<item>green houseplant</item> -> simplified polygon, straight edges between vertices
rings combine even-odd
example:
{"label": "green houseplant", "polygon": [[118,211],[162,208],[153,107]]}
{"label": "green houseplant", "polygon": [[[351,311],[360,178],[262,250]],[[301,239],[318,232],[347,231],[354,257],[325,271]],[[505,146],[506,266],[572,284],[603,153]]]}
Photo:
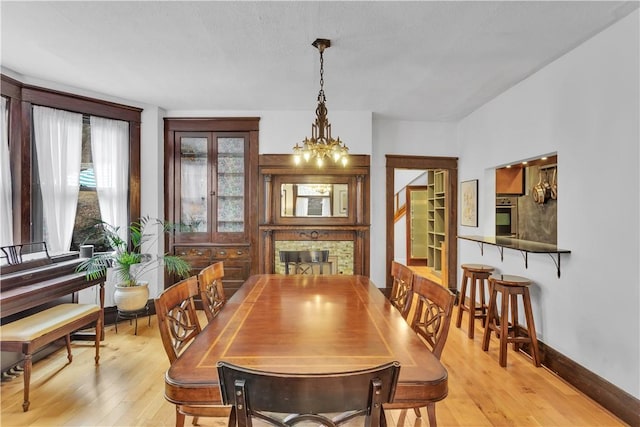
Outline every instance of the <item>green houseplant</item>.
{"label": "green houseplant", "polygon": [[[170,273],[182,278],[188,277],[191,273],[191,267],[185,260],[177,256],[166,254],[160,256],[142,252],[143,246],[154,243],[160,236],[173,231],[173,226],[167,222],[145,216],[138,221],[129,223],[128,232],[131,241],[131,245],[119,235],[119,227],[103,222],[99,222],[94,226],[95,230],[113,251],[97,253],[78,264],[77,270],[86,272],[88,278],[93,279],[106,276],[107,268],[112,268],[116,281],[116,292],[113,297],[120,311],[134,311],[142,308],[146,305],[148,298],[148,283],[139,279],[146,273],[163,266]],[[130,294],[135,295],[136,301],[132,301],[125,296]]]}

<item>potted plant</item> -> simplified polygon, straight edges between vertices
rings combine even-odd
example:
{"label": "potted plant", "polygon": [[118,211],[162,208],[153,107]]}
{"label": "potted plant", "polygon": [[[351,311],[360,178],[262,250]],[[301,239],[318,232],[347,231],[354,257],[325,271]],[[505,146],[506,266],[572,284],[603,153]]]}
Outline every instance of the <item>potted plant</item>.
{"label": "potted plant", "polygon": [[119,227],[103,222],[99,222],[94,226],[96,230],[113,251],[97,253],[81,262],[77,267],[77,271],[85,271],[88,278],[93,279],[106,276],[107,268],[112,268],[117,281],[115,287],[114,300],[119,311],[134,311],[144,308],[147,303],[149,295],[148,283],[139,279],[145,274],[162,266],[170,273],[174,274],[181,278],[187,278],[191,273],[191,267],[185,260],[177,256],[166,254],[160,256],[142,252],[142,246],[154,243],[160,236],[171,231],[174,227],[169,223],[146,216],[135,222],[131,222],[128,228],[131,245],[119,235]]}

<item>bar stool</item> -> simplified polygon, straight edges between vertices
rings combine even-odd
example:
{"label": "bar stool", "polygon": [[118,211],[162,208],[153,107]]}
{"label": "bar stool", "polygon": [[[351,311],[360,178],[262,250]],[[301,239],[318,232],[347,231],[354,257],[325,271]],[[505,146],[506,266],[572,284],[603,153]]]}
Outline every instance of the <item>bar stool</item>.
{"label": "bar stool", "polygon": [[[469,314],[468,333],[468,338],[474,338],[474,321],[477,317],[483,319],[483,327],[486,323],[487,315],[487,306],[485,303],[485,292],[484,283],[495,269],[491,266],[480,264],[462,264],[461,267],[463,271],[460,294],[458,304],[458,311],[456,321],[456,327],[460,329],[462,320],[462,312],[466,310]],[[469,304],[465,303],[466,296],[467,282],[470,282]],[[476,289],[479,294],[480,306],[476,305]]]}
{"label": "bar stool", "polygon": [[[488,350],[491,332],[495,332],[500,341],[499,362],[501,367],[506,367],[507,353],[507,343],[512,342],[514,351],[519,351],[522,343],[529,343],[533,362],[536,367],[541,366],[538,345],[530,299],[529,286],[533,283],[528,279],[520,276],[500,274],[489,276],[490,295],[487,320],[485,326],[482,347],[484,351]],[[525,336],[521,336],[522,329],[518,323],[517,295],[522,295],[526,325]],[[500,317],[497,316],[497,294],[501,292],[501,306]],[[511,325],[508,318],[509,309],[511,313]]]}

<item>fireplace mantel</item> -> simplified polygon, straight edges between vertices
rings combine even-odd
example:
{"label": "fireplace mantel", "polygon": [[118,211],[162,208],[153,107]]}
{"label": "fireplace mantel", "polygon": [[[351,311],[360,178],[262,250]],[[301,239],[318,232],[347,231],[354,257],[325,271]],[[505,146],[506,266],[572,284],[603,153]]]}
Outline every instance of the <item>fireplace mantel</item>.
{"label": "fireplace mantel", "polygon": [[[329,249],[338,260],[338,266],[333,270],[338,274],[348,274],[369,275],[370,233],[370,218],[368,196],[370,191],[369,180],[369,155],[353,155],[349,157],[350,163],[346,168],[339,166],[326,166],[321,169],[294,166],[290,155],[261,155],[259,162],[261,184],[259,204],[261,208],[259,235],[260,260],[259,271],[263,273],[274,273],[278,271],[279,250],[284,249]],[[347,192],[340,197],[329,193],[326,197],[331,207],[325,215],[311,216],[292,214],[286,209],[285,204],[296,205],[297,200],[287,202],[287,195],[284,188],[306,185],[325,185],[329,188],[339,185],[342,192]]]}

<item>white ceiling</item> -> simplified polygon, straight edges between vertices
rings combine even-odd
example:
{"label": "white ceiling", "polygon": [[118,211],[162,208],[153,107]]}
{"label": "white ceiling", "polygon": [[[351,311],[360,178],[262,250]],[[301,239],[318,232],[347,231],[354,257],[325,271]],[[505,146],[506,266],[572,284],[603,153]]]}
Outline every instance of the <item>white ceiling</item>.
{"label": "white ceiling", "polygon": [[325,91],[329,110],[339,110],[370,111],[379,116],[410,120],[449,121],[461,118],[637,8],[638,1],[497,2],[421,1],[320,2],[222,1],[41,2],[1,0],[1,66],[22,76],[50,81],[173,110],[261,111],[266,110],[314,110],[319,84],[319,54],[310,44],[317,38],[330,38],[333,46],[325,52]]}

